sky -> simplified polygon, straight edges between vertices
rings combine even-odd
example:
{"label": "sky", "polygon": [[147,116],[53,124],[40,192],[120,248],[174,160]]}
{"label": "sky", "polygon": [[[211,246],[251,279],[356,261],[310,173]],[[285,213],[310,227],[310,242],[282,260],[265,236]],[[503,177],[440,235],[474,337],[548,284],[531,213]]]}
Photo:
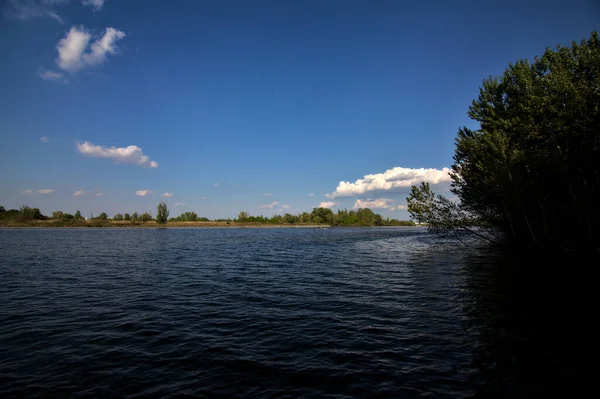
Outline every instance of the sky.
{"label": "sky", "polygon": [[455,135],[461,126],[478,127],[466,114],[484,79],[501,74],[510,62],[539,55],[548,47],[579,41],[600,28],[600,0],[542,1],[373,1],[264,1],[4,0],[0,5],[0,204],[8,209],[27,204],[49,214],[56,210],[81,214],[155,212],[158,201],[166,200],[173,217],[188,210],[212,219],[234,217],[242,210],[252,215],[297,214],[323,205],[335,209],[368,207],[387,218],[408,219],[406,197],[411,185],[428,180],[436,192],[448,193]]}

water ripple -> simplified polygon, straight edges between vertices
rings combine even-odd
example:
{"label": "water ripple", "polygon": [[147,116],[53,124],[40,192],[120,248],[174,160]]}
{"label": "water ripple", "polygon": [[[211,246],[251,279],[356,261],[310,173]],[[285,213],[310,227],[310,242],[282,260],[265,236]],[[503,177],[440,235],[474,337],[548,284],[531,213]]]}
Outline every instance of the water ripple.
{"label": "water ripple", "polygon": [[[555,341],[556,337],[527,323],[525,315],[542,314],[545,306],[526,297],[514,298],[514,285],[499,286],[498,263],[504,258],[490,249],[460,247],[431,238],[422,228],[384,228],[376,229],[204,229],[0,230],[0,394],[4,397],[256,397],[273,398],[352,397],[455,398],[476,396],[519,396],[533,389],[523,379],[539,380],[527,370],[550,369],[543,364],[532,364],[530,348],[536,348],[544,337]],[[543,361],[559,368],[564,359],[546,355]],[[513,303],[502,296],[510,293]]]}

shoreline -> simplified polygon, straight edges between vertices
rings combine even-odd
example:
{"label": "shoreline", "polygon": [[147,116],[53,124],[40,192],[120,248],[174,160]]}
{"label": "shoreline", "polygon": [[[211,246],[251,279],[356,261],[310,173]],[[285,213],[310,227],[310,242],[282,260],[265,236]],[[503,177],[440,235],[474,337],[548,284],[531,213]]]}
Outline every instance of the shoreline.
{"label": "shoreline", "polygon": [[141,223],[121,222],[110,221],[102,223],[95,222],[80,222],[71,224],[57,223],[54,221],[37,221],[32,223],[0,223],[0,229],[16,229],[20,228],[33,229],[44,229],[48,228],[65,229],[81,229],[122,228],[136,229],[159,228],[253,228],[257,229],[272,228],[307,228],[318,229],[341,228],[389,227],[418,227],[416,226],[393,226],[376,226],[348,225],[334,226],[327,224],[275,224],[253,223],[219,222],[171,222],[164,225],[160,225],[154,222]]}

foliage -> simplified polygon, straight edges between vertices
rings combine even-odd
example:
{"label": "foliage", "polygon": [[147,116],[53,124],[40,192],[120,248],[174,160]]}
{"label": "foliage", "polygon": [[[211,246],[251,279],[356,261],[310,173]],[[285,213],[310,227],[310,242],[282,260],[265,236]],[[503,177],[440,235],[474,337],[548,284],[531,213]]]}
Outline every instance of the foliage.
{"label": "foliage", "polygon": [[123,218],[123,220],[128,221],[132,220],[131,219],[131,217],[129,213],[124,213]]}
{"label": "foliage", "polygon": [[131,220],[134,221],[138,221],[139,219],[139,214],[136,212],[134,212],[131,216]]}
{"label": "foliage", "polygon": [[208,219],[203,217],[199,218],[197,214],[194,212],[185,212],[174,218],[169,219],[172,221],[184,222],[201,221],[208,221]]}
{"label": "foliage", "polygon": [[474,237],[491,242],[498,242],[497,229],[488,226],[463,206],[462,204],[454,202],[441,195],[436,195],[431,189],[428,183],[422,182],[420,186],[412,186],[411,191],[407,199],[408,207],[408,211],[412,219],[417,221],[417,223],[427,225],[429,230],[434,233],[445,235],[450,234],[461,240],[466,236]]}
{"label": "foliage", "polygon": [[74,217],[76,220],[80,220],[83,219],[83,218],[79,210],[77,210],[74,216]]}
{"label": "foliage", "polygon": [[157,224],[166,224],[168,220],[169,212],[169,211],[165,202],[161,201],[159,203],[157,207],[157,213],[156,220]]}
{"label": "foliage", "polygon": [[97,219],[102,220],[108,220],[108,214],[104,212],[103,212],[98,215]]}
{"label": "foliage", "polygon": [[510,64],[502,76],[484,80],[478,97],[469,108],[468,116],[480,124],[478,131],[464,128],[458,130],[452,173],[452,191],[460,201],[459,205],[433,193],[426,186],[414,187],[409,198],[409,210],[415,219],[449,231],[459,229],[467,224],[497,227],[514,243],[526,245],[577,248],[600,248],[600,240],[600,76],[600,40],[597,32],[593,32],[590,38],[566,47],[559,46],[554,50],[548,49],[533,61],[523,60]]}
{"label": "foliage", "polygon": [[248,219],[248,213],[243,211],[242,211],[238,214],[238,218],[234,221],[238,222],[242,222],[242,223],[247,221]]}
{"label": "foliage", "polygon": [[139,221],[143,222],[141,223],[145,223],[151,221],[153,219],[151,214],[147,212],[144,212],[143,214],[139,216]]}

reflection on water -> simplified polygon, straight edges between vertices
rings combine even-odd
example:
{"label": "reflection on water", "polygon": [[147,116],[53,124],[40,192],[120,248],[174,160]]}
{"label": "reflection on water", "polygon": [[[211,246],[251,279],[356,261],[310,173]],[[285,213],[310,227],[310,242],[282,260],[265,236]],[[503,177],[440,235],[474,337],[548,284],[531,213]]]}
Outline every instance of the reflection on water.
{"label": "reflection on water", "polygon": [[574,309],[583,309],[585,291],[571,288],[584,286],[574,279],[572,269],[589,267],[591,260],[538,255],[529,257],[510,255],[493,248],[469,247],[437,239],[420,228],[369,228],[361,229],[204,229],[0,230],[0,394],[4,397],[92,396],[127,397],[131,396],[310,397],[528,397],[560,392],[572,394],[583,387],[578,358],[585,351],[583,319]]}

